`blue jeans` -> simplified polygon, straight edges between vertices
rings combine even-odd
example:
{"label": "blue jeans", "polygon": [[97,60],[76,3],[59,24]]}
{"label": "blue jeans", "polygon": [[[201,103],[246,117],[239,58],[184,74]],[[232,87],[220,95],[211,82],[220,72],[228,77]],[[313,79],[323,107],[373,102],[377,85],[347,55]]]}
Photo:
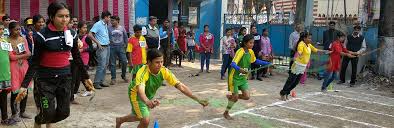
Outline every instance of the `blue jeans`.
{"label": "blue jeans", "polygon": [[230,68],[231,60],[231,58],[229,54],[222,54],[222,60],[221,73],[221,77],[223,77],[226,71],[226,70]]}
{"label": "blue jeans", "polygon": [[[329,56],[319,53],[320,62],[319,60],[318,63],[317,67],[319,67],[317,68],[322,67],[328,64],[328,60],[330,58],[328,58]],[[326,72],[326,69],[324,68],[320,68],[319,70],[318,68],[318,73],[319,77],[323,78],[327,77],[324,75],[328,74]]]}
{"label": "blue jeans", "polygon": [[337,72],[331,72],[327,71],[325,75],[324,81],[323,82],[321,90],[322,88],[322,90],[326,90],[326,89],[331,82],[337,77]]}
{"label": "blue jeans", "polygon": [[119,58],[121,65],[121,69],[122,71],[121,76],[123,80],[126,76],[127,62],[126,54],[125,50],[123,46],[111,46],[110,51],[110,63],[111,79],[114,80],[116,79],[116,58]]}
{"label": "blue jeans", "polygon": [[110,54],[110,48],[108,45],[107,47],[103,47],[103,49],[97,49],[96,51],[97,61],[97,65],[95,77],[94,84],[98,85],[102,84],[105,78],[106,72],[106,68],[109,62]]}
{"label": "blue jeans", "polygon": [[188,46],[188,53],[189,61],[193,61],[192,60],[194,61],[195,55],[194,50],[195,46]]}
{"label": "blue jeans", "polygon": [[202,53],[200,54],[201,56],[201,71],[203,71],[204,64],[206,63],[206,70],[209,71],[210,58],[211,54],[212,53]]}

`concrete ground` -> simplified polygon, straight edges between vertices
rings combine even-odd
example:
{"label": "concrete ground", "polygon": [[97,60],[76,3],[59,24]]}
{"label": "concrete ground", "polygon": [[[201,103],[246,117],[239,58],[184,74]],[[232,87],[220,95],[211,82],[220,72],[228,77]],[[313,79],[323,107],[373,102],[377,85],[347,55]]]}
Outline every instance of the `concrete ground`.
{"label": "concrete ground", "polygon": [[[372,90],[366,85],[359,85],[353,88],[349,88],[344,85],[338,85],[334,84],[334,89],[339,91],[335,92],[320,93],[320,87],[322,82],[315,79],[308,79],[305,86],[299,84],[296,88],[296,96],[289,101],[284,102],[279,100],[279,92],[282,88],[287,78],[287,74],[283,72],[275,73],[271,78],[266,78],[262,81],[253,80],[249,81],[251,96],[251,100],[237,102],[231,111],[235,120],[227,120],[221,117],[227,103],[225,96],[227,93],[227,85],[225,80],[220,80],[219,70],[220,62],[213,60],[212,68],[212,73],[203,73],[198,76],[191,76],[199,71],[199,62],[195,63],[191,63],[187,62],[183,63],[184,68],[172,68],[173,73],[184,83],[190,87],[195,95],[209,100],[210,104],[208,107],[204,108],[182,94],[174,88],[168,86],[160,88],[156,97],[163,103],[158,107],[151,110],[151,120],[150,127],[152,127],[155,119],[162,128],[216,128],[255,128],[288,127],[292,128],[307,127],[342,127],[346,128],[393,127],[394,123],[394,95],[388,91],[380,91]],[[123,83],[118,72],[118,83],[110,87],[98,90],[94,99],[89,103],[89,97],[79,97],[76,99],[82,105],[71,105],[71,115],[65,120],[58,123],[54,126],[61,128],[109,128],[115,126],[115,117],[123,116],[131,112],[130,104],[128,99],[127,90],[128,83]],[[33,116],[36,112],[34,102],[31,94],[29,94],[27,112]],[[0,124],[0,127],[9,128],[24,128],[24,123],[30,128],[33,124],[33,119],[18,123],[16,126],[6,127]],[[123,123],[122,128],[136,127],[138,123],[134,122],[132,123]],[[110,76],[109,73],[106,78],[109,83]],[[91,79],[95,76],[91,74]],[[85,89],[81,86],[81,90]]]}

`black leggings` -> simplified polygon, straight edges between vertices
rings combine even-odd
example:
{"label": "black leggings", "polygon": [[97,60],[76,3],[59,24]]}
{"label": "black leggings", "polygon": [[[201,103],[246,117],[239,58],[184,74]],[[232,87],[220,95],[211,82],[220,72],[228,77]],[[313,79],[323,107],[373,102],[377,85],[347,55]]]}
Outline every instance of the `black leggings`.
{"label": "black leggings", "polygon": [[0,93],[0,105],[1,115],[1,119],[4,120],[8,119],[7,104],[7,92],[6,90],[2,90]]}
{"label": "black leggings", "polygon": [[39,78],[35,81],[37,82],[34,93],[34,98],[39,110],[39,114],[35,116],[35,123],[40,124],[55,123],[61,121],[65,119],[69,116],[70,112],[70,106],[71,86],[72,88],[71,81],[71,76],[58,76],[60,77],[52,78]]}
{"label": "black leggings", "polygon": [[[175,50],[171,52],[173,53],[171,54],[174,58],[175,56],[175,63],[179,65],[180,67],[181,65],[181,63],[183,59],[183,55],[181,51],[179,50]],[[179,59],[179,64],[178,62]]]}
{"label": "black leggings", "polygon": [[[258,78],[261,77],[262,72],[263,74],[263,69],[259,69],[259,70],[251,72],[252,77]],[[260,68],[261,66],[257,64],[252,63],[251,65],[251,69],[254,70]],[[262,59],[258,57],[257,59]],[[256,73],[256,77],[255,75]]]}
{"label": "black leggings", "polygon": [[[16,98],[18,95],[18,93],[11,93],[11,98],[10,105],[11,107],[12,115],[14,115],[18,113],[17,107]],[[26,105],[28,97],[27,95],[24,99],[22,99],[19,106],[20,110],[19,112],[22,113],[24,113],[26,108]]]}
{"label": "black leggings", "polygon": [[290,53],[290,58],[289,69],[288,73],[290,74],[291,72],[291,68],[294,62],[294,56],[296,52],[295,50],[291,50]]}
{"label": "black leggings", "polygon": [[290,73],[288,78],[283,88],[280,92],[281,95],[289,95],[291,91],[292,90],[293,90],[300,81],[301,78],[303,74],[298,74],[298,75],[291,73]]}

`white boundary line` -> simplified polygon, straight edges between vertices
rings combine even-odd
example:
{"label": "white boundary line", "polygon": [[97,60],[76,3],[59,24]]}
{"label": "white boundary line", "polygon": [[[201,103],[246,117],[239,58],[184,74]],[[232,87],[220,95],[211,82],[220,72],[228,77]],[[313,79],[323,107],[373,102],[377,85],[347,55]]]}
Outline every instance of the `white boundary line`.
{"label": "white boundary line", "polygon": [[347,119],[340,117],[333,116],[331,115],[327,115],[319,113],[317,113],[309,111],[299,109],[285,106],[281,105],[276,105],[276,106],[288,109],[302,112],[311,114],[316,115],[322,116],[329,117],[345,121],[347,121],[360,124],[367,126],[374,127],[385,128],[385,127],[377,125],[364,122],[356,121]]}
{"label": "white boundary line", "polygon": [[211,125],[216,126],[222,128],[226,128],[226,127],[216,124],[209,122],[205,123]]}
{"label": "white boundary line", "polygon": [[363,100],[352,98],[347,97],[343,96],[328,94],[321,94],[324,95],[334,97],[342,98],[345,99],[357,101],[361,102],[365,102],[370,103],[377,104],[385,106],[394,107],[394,105],[391,105],[378,102],[371,101],[365,100]]}
{"label": "white boundary line", "polygon": [[360,111],[372,113],[385,116],[394,117],[393,115],[383,113],[371,111],[369,110],[367,110],[356,108],[346,106],[338,105],[340,104],[326,103],[317,101],[304,99],[300,99],[300,100],[310,102],[321,104],[333,106],[340,107],[348,109]]}
{"label": "white boundary line", "polygon": [[337,90],[339,91],[352,93],[365,95],[378,97],[385,98],[389,99],[394,100],[394,98],[380,95],[372,94],[365,93],[359,92],[350,91],[346,90]]}
{"label": "white boundary line", "polygon": [[[286,101],[281,101],[275,102],[271,104],[264,106],[260,107],[256,107],[247,109],[232,113],[229,115],[233,116],[241,114],[246,113],[253,110],[265,109],[265,108],[278,105],[283,104],[299,99],[306,98],[308,97],[318,95],[323,93],[321,92],[311,92],[313,93],[308,93],[304,95],[306,96],[299,98],[294,98],[290,100]],[[198,126],[209,123],[210,122],[216,121],[218,120],[225,119],[222,117],[218,117],[220,118],[215,118],[208,120],[202,120],[195,124],[190,125],[186,125],[182,128],[190,128]]]}
{"label": "white boundary line", "polygon": [[317,128],[317,127],[302,123],[293,122],[285,119],[280,119],[278,118],[265,116],[263,115],[250,112],[246,112],[245,114],[247,114],[263,118],[272,120],[276,120],[282,122],[284,122],[290,124],[298,125],[304,127],[313,128]]}

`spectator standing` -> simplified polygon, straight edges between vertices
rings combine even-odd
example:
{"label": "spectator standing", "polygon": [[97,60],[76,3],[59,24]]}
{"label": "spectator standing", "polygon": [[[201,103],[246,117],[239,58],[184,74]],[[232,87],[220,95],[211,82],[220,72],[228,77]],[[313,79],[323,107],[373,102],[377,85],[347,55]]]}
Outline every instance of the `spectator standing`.
{"label": "spectator standing", "polygon": [[345,56],[343,59],[340,74],[340,80],[339,84],[341,84],[345,83],[345,78],[347,67],[350,60],[351,62],[352,71],[351,74],[350,87],[352,87],[355,85],[357,72],[357,68],[359,56],[360,55],[366,50],[366,44],[364,36],[361,35],[361,27],[359,26],[354,26],[354,28],[353,33],[347,36],[347,42],[345,42],[345,45],[346,49],[352,52],[354,52],[356,57],[352,58],[348,57]]}
{"label": "spectator standing", "polygon": [[158,28],[157,27],[157,18],[153,16],[152,16],[150,17],[149,18],[149,24],[147,25],[146,32],[147,33],[145,37],[148,44],[148,48],[151,49],[159,49],[160,47],[160,33]]}
{"label": "spectator standing", "polygon": [[188,31],[186,35],[187,35],[186,40],[187,38],[188,54],[188,61],[194,63],[195,56],[195,52],[194,54],[196,44],[195,39],[195,34],[194,30],[192,26],[190,26],[190,31]]}
{"label": "spectator standing", "polygon": [[210,61],[210,57],[213,52],[214,39],[214,35],[209,32],[209,27],[208,25],[204,25],[204,32],[200,34],[199,39],[200,45],[201,45],[200,49],[201,61],[201,67],[200,74],[201,72],[202,74],[204,65],[206,66],[206,72],[209,73],[210,73],[209,69]]}
{"label": "spectator standing", "polygon": [[121,65],[121,76],[125,83],[129,83],[129,79],[126,77],[127,63],[126,52],[124,47],[127,45],[128,40],[128,36],[126,31],[124,27],[120,25],[119,24],[120,18],[117,16],[111,16],[111,26],[108,27],[109,32],[110,44],[110,62],[111,80],[110,84],[113,85],[116,83],[116,62],[117,58],[119,58]]}
{"label": "spectator standing", "polygon": [[108,66],[110,55],[110,44],[108,28],[108,24],[110,21],[111,13],[108,11],[104,11],[101,15],[101,20],[95,23],[91,29],[89,33],[89,37],[97,46],[96,55],[98,64],[96,68],[96,72],[95,76],[94,85],[96,89],[102,89],[102,87],[109,87],[108,85],[104,83],[105,79],[106,71],[106,67]]}

